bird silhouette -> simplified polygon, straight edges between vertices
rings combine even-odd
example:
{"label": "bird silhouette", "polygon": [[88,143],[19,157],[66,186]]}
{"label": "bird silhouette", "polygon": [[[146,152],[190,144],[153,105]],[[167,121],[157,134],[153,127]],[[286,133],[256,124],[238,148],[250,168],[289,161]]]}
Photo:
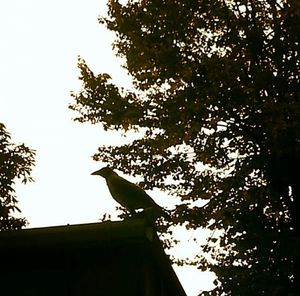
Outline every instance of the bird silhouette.
{"label": "bird silhouette", "polygon": [[106,179],[107,185],[112,196],[115,200],[129,211],[131,215],[137,214],[135,210],[139,209],[143,209],[148,212],[151,212],[152,217],[157,218],[161,216],[168,217],[167,213],[165,213],[163,209],[141,188],[125,179],[120,176],[109,167],[104,167],[92,173],[92,175],[98,175]]}

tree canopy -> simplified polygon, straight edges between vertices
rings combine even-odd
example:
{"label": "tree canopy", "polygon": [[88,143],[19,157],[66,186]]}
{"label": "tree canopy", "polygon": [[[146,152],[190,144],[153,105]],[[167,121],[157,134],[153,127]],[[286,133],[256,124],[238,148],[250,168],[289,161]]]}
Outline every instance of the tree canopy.
{"label": "tree canopy", "polygon": [[[189,223],[189,227],[207,227],[213,230],[222,230],[222,236],[216,241],[211,239],[203,253],[209,253],[212,260],[206,260],[207,256],[198,256],[199,268],[212,270],[217,274],[219,282],[215,290],[201,295],[220,295],[224,292],[229,295],[296,295],[296,284],[299,279],[299,238],[300,184],[299,180],[300,154],[300,61],[299,57],[300,21],[300,2],[296,0],[222,0],[210,1],[158,0],[122,1],[112,0],[108,2],[109,14],[98,20],[117,35],[113,46],[116,54],[126,59],[125,67],[132,77],[135,89],[125,90],[113,84],[108,73],[94,74],[83,59],[79,59],[80,78],[83,83],[83,89],[73,95],[75,101],[70,107],[80,114],[76,120],[102,124],[106,130],[140,130],[144,135],[130,144],[119,146],[101,146],[93,158],[107,163],[124,172],[143,177],[143,184],[146,189],[157,187],[181,198],[182,202],[174,211],[172,218],[174,223]],[[200,208],[193,203],[198,200],[205,200],[206,204]]]}
{"label": "tree canopy", "polygon": [[35,152],[23,144],[17,145],[11,142],[11,138],[4,125],[0,122],[0,230],[16,230],[26,225],[26,220],[23,218],[18,218],[14,217],[13,212],[17,211],[20,212],[20,210],[17,206],[17,199],[14,187],[16,178],[21,180],[24,184],[33,179],[30,174],[34,161]]}

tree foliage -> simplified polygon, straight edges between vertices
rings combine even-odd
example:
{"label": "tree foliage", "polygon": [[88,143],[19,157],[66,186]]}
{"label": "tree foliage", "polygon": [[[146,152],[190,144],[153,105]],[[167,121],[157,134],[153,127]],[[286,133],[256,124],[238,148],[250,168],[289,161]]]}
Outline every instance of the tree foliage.
{"label": "tree foliage", "polygon": [[[126,59],[125,67],[133,78],[134,90],[123,90],[112,83],[109,74],[94,74],[82,59],[78,62],[84,89],[73,94],[75,101],[71,107],[81,115],[76,120],[103,124],[105,129],[126,131],[136,129],[143,132],[143,137],[129,144],[120,146],[101,146],[93,158],[105,162],[126,173],[144,176],[143,186],[148,189],[156,187],[180,197],[183,202],[173,213],[173,223],[189,223],[190,227],[208,227],[213,230],[223,230],[219,241],[211,240],[203,251],[209,253],[213,260],[208,261],[204,255],[197,258],[200,268],[214,270],[220,282],[216,289],[202,295],[220,295],[224,292],[229,295],[295,295],[296,284],[299,279],[299,237],[300,185],[299,181],[300,153],[300,62],[299,58],[300,20],[300,2],[296,0],[218,0],[214,1],[154,0],[128,1],[125,5],[116,0],[112,0],[108,2],[109,15],[98,20],[117,35],[114,45],[116,54]],[[196,207],[193,202],[202,199],[208,202],[202,207]]]}
{"label": "tree foliage", "polygon": [[4,125],[0,123],[0,230],[16,230],[26,225],[26,220],[23,218],[17,218],[13,216],[13,212],[17,211],[20,212],[20,210],[17,206],[17,200],[14,188],[16,178],[21,180],[24,184],[32,180],[30,175],[31,169],[34,164],[34,159],[35,153],[23,144],[17,145],[11,142],[11,138]]}

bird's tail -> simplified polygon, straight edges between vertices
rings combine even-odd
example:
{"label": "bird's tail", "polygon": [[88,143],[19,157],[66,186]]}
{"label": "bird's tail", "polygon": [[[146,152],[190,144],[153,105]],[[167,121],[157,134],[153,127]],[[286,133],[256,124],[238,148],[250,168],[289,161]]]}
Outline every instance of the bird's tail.
{"label": "bird's tail", "polygon": [[150,207],[145,209],[144,212],[150,217],[154,220],[155,220],[160,217],[164,217],[166,220],[170,220],[170,215],[164,209],[159,206],[153,206],[155,207]]}

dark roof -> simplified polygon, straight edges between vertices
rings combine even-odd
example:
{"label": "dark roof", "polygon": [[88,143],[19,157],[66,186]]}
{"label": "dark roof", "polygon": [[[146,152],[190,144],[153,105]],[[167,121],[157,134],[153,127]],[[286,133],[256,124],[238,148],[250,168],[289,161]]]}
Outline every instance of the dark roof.
{"label": "dark roof", "polygon": [[155,235],[153,228],[147,224],[143,219],[130,219],[123,221],[108,221],[100,223],[70,225],[25,229],[14,231],[8,231],[0,232],[0,248],[7,247],[11,248],[22,247],[66,247],[70,246],[74,247],[87,246],[101,246],[104,244],[122,244],[137,241],[145,241],[152,242]]}
{"label": "dark roof", "polygon": [[[175,295],[182,296],[186,295],[172,267],[169,259],[165,253],[153,227],[142,219],[128,219],[123,221],[73,225],[27,229],[16,231],[0,232],[0,252],[5,255],[5,260],[1,263],[0,278],[4,278],[11,295],[16,295],[22,291],[17,288],[15,294],[11,293],[14,281],[23,281],[23,286],[29,285],[28,282],[32,277],[40,279],[35,283],[39,288],[27,286],[30,291],[40,289],[49,283],[44,279],[56,277],[57,273],[61,272],[67,280],[58,283],[56,288],[48,288],[49,295],[54,292],[58,295],[69,295],[63,292],[59,294],[57,290],[61,286],[66,286],[69,280],[68,289],[74,289],[70,285],[80,285],[70,295],[119,295],[122,291],[122,295],[133,295],[132,289],[143,291],[160,291],[151,293],[138,292],[134,295]],[[92,281],[89,285],[78,282],[86,277],[86,281]],[[85,275],[82,270],[89,270],[90,276]],[[49,274],[49,270],[55,270],[55,276]],[[83,292],[83,286],[91,292]],[[39,295],[48,295],[45,291]],[[26,276],[26,269],[31,276]],[[109,288],[112,293],[105,292]],[[97,273],[97,282],[94,278]],[[120,283],[122,289],[116,283]],[[39,274],[45,273],[44,277]],[[108,275],[113,273],[113,277]],[[37,259],[38,264],[34,263]],[[98,290],[98,294],[94,290]]]}

